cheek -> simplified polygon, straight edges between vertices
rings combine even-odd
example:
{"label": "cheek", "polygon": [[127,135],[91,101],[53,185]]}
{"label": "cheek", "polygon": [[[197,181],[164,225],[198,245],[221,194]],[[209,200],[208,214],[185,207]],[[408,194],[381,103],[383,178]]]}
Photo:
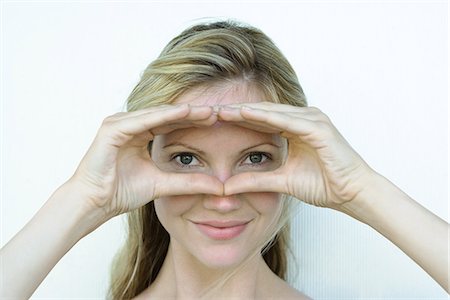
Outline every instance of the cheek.
{"label": "cheek", "polygon": [[266,192],[268,193],[252,193],[248,194],[247,198],[250,205],[262,216],[267,217],[271,219],[279,216],[282,206],[281,194],[277,193],[272,193]]}
{"label": "cheek", "polygon": [[158,217],[161,223],[170,234],[170,225],[174,223],[178,217],[179,218],[193,207],[197,200],[195,195],[193,196],[178,196],[164,197],[154,200],[155,210]]}
{"label": "cheek", "polygon": [[248,202],[259,215],[259,217],[254,225],[254,230],[252,233],[255,239],[254,244],[259,245],[261,248],[268,243],[273,236],[281,229],[282,223],[280,223],[283,210],[283,202],[281,194],[275,193],[252,193],[249,197]]}

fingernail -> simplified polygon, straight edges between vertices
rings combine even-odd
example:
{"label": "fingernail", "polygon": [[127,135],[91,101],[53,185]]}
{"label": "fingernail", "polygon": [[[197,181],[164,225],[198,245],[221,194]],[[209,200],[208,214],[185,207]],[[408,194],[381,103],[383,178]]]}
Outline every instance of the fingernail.
{"label": "fingernail", "polygon": [[250,107],[246,106],[242,106],[241,109],[244,110],[249,110],[247,111],[254,110]]}

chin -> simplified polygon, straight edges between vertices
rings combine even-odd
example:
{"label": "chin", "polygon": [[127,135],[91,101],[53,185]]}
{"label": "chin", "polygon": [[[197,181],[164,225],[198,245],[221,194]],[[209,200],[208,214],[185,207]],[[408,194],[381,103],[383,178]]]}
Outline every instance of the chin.
{"label": "chin", "polygon": [[200,249],[198,249],[194,255],[202,264],[209,268],[214,269],[227,269],[236,267],[243,263],[248,257],[255,253],[256,249],[249,249],[247,246],[245,250],[244,248],[231,244],[227,245],[221,244],[223,245],[211,245],[205,246]]}

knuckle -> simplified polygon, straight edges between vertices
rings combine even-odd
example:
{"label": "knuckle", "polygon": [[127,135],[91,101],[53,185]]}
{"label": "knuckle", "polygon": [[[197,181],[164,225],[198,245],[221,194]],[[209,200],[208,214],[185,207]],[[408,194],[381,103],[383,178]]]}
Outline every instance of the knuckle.
{"label": "knuckle", "polygon": [[119,146],[128,141],[132,138],[132,136],[123,132],[117,121],[108,121],[103,123],[101,127],[98,130],[96,139],[99,139],[107,142],[113,145]]}
{"label": "knuckle", "polygon": [[319,121],[324,122],[331,123],[331,121],[329,117],[322,111],[318,108],[317,107],[313,107],[311,111],[311,112],[315,119],[317,119]]}
{"label": "knuckle", "polygon": [[105,119],[102,124],[99,130],[97,131],[101,134],[104,134],[108,132],[115,131],[114,128],[117,126],[115,121]]}
{"label": "knuckle", "polygon": [[119,123],[123,120],[123,116],[124,116],[128,113],[120,112],[106,117],[103,121],[101,125],[101,130],[103,131],[106,127],[107,131],[116,129],[119,127]]}
{"label": "knuckle", "polygon": [[117,118],[116,113],[115,115],[111,115],[105,118],[102,123],[102,126],[107,126],[115,122]]}
{"label": "knuckle", "polygon": [[308,108],[309,112],[313,113],[314,114],[320,114],[323,112],[317,107],[313,106],[309,106]]}
{"label": "knuckle", "polygon": [[317,121],[316,124],[316,126],[319,132],[321,132],[323,134],[327,134],[331,132],[331,127],[329,123],[327,122],[321,121]]}
{"label": "knuckle", "polygon": [[118,112],[112,115],[107,116],[103,121],[103,123],[113,123],[119,120],[124,116],[125,116],[130,113],[124,112]]}

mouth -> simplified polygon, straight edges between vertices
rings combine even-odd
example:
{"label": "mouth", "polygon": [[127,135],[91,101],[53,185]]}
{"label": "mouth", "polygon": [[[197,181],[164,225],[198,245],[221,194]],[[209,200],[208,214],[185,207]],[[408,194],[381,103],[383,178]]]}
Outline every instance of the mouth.
{"label": "mouth", "polygon": [[212,239],[217,240],[229,240],[237,237],[245,230],[247,226],[250,221],[201,221],[199,222],[192,222],[199,230],[203,234]]}

